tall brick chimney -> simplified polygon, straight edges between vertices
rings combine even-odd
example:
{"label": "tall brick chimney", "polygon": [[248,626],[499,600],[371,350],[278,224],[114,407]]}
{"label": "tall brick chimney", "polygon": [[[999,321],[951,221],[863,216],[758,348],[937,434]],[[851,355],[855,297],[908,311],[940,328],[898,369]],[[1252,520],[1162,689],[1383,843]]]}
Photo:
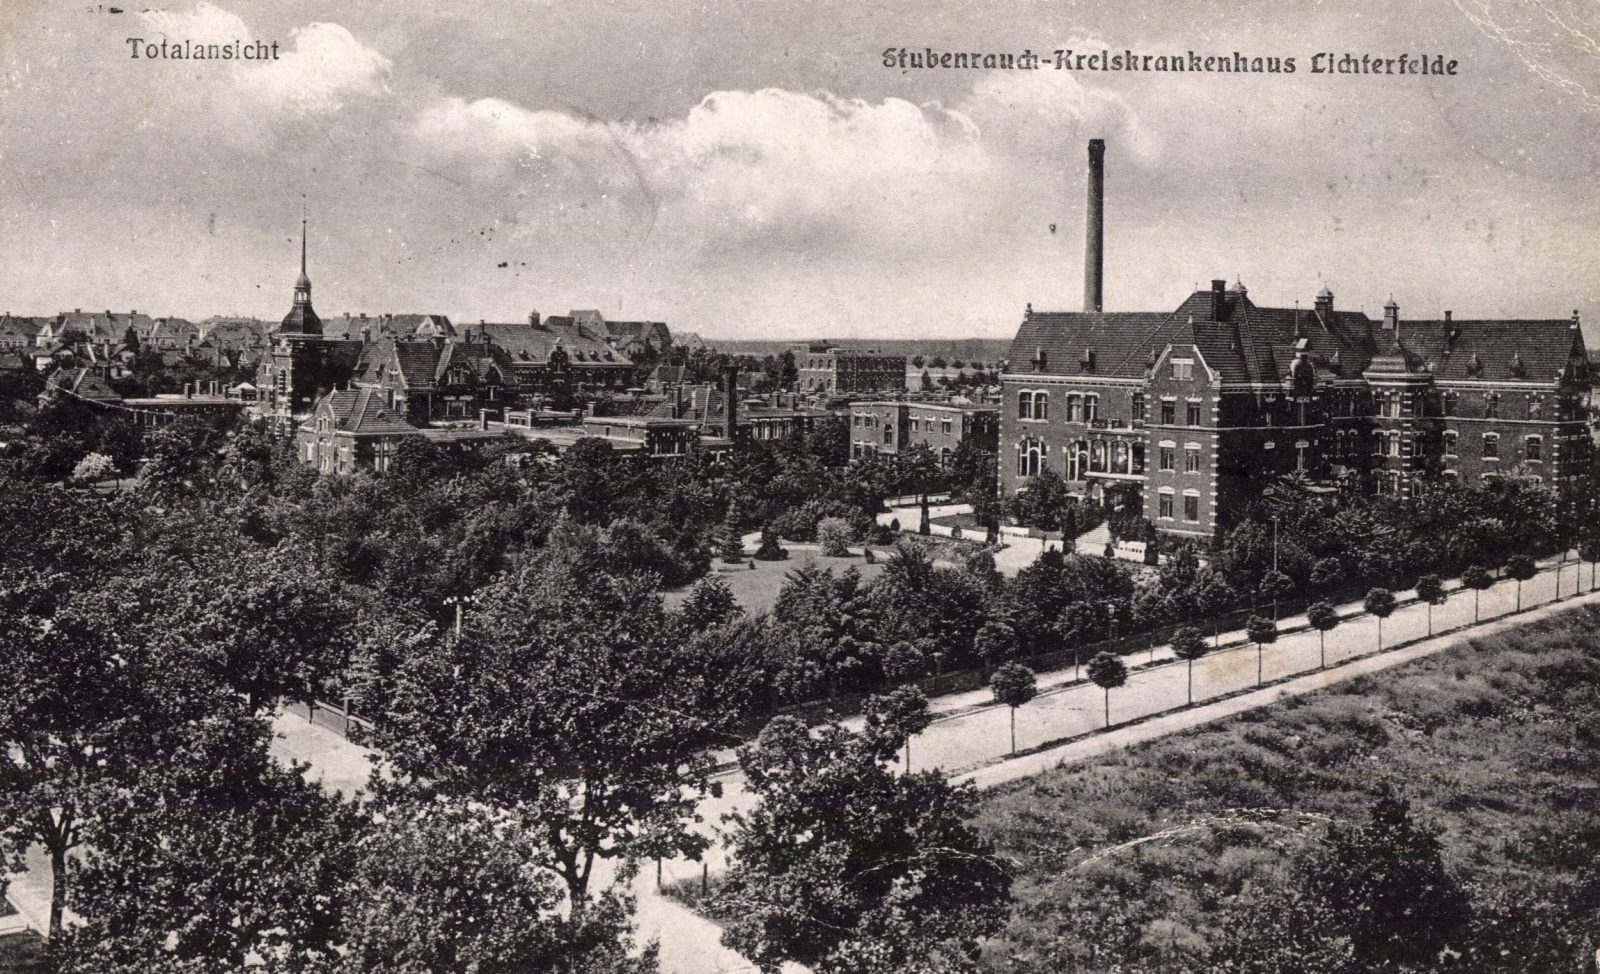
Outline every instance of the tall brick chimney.
{"label": "tall brick chimney", "polygon": [[1104,158],[1105,144],[1103,139],[1090,139],[1088,146],[1089,163],[1087,189],[1084,312],[1100,312],[1103,308],[1104,219],[1103,208],[1104,184]]}
{"label": "tall brick chimney", "polygon": [[723,435],[731,441],[736,439],[738,411],[738,380],[739,366],[731,364],[724,367],[724,385],[725,409],[723,427]]}

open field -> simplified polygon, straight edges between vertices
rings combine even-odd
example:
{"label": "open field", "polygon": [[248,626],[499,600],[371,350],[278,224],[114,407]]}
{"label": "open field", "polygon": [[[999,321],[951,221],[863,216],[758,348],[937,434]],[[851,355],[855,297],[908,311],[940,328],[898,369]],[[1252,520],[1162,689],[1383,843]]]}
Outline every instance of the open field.
{"label": "open field", "polygon": [[[865,580],[870,580],[883,571],[883,561],[890,553],[885,549],[876,550],[877,563],[869,565],[859,553],[846,557],[824,557],[812,545],[810,550],[785,543],[791,557],[782,561],[758,561],[750,559],[739,565],[725,565],[718,559],[713,562],[712,572],[723,578],[737,601],[749,614],[771,610],[790,572],[811,563],[838,573],[854,567]],[[689,585],[665,591],[663,595],[666,607],[673,610],[687,597],[693,586]]]}
{"label": "open field", "polygon": [[[1295,897],[1296,865],[1325,840],[1327,823],[1361,824],[1384,787],[1409,800],[1414,817],[1439,828],[1442,861],[1470,895],[1471,923],[1450,947],[1468,953],[1451,971],[1571,971],[1600,935],[1600,776],[1600,649],[1600,610],[1587,607],[1507,633],[1474,640],[1447,652],[1191,732],[999,788],[985,802],[978,822],[1020,866],[1011,926],[985,950],[985,963],[995,971],[1173,972],[1250,969],[1224,966],[1225,945],[1262,940]],[[1337,943],[1319,960],[1299,959],[1307,973],[1359,970]]]}

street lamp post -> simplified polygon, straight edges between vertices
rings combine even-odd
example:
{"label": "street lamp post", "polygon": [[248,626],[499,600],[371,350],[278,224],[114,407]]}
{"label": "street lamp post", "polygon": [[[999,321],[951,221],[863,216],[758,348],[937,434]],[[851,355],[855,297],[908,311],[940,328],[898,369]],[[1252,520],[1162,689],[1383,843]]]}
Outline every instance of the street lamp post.
{"label": "street lamp post", "polygon": [[[474,603],[476,599],[471,595],[448,596],[444,601],[446,605],[452,606],[454,610],[454,618],[452,627],[453,639],[458,644],[462,635],[464,606]],[[458,661],[453,667],[453,676],[459,677],[461,667]]]}

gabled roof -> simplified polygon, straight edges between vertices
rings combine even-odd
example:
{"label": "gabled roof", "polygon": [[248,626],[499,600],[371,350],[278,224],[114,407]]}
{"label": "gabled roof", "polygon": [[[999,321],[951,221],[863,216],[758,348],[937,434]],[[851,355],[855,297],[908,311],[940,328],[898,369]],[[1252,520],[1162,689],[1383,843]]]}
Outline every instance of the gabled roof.
{"label": "gabled roof", "polygon": [[151,316],[137,313],[91,312],[75,311],[58,314],[52,321],[56,336],[63,335],[69,332],[74,332],[94,340],[120,341],[131,326],[139,336],[146,334],[153,325]]}
{"label": "gabled roof", "polygon": [[[1297,356],[1304,356],[1320,374],[1354,379],[1369,371],[1385,373],[1426,372],[1441,380],[1523,381],[1549,383],[1575,369],[1587,376],[1587,359],[1578,330],[1570,320],[1493,321],[1489,320],[1400,321],[1397,335],[1363,313],[1315,305],[1311,308],[1266,308],[1255,305],[1241,287],[1219,293],[1204,289],[1192,293],[1174,312],[1030,313],[1024,320],[1007,356],[1014,374],[1091,375],[1141,379],[1166,345],[1193,345],[1224,382],[1281,384]],[[1093,370],[1081,367],[1090,351],[1094,354]],[[1047,362],[1043,370],[1034,366],[1041,350]]]}
{"label": "gabled roof", "polygon": [[265,344],[272,326],[267,322],[252,318],[214,316],[199,322],[200,333],[204,339],[224,348],[237,349],[259,347]]}
{"label": "gabled roof", "polygon": [[393,435],[421,432],[406,420],[403,407],[389,407],[387,391],[369,387],[331,391],[318,403],[314,413],[317,418],[330,418],[336,430],[354,435]]}
{"label": "gabled roof", "polygon": [[8,314],[0,315],[0,336],[9,337],[15,339],[24,339],[31,343],[49,321],[46,317],[15,316]]}
{"label": "gabled roof", "polygon": [[435,384],[443,384],[449,369],[456,366],[466,366],[478,380],[485,380],[492,372],[498,374],[501,382],[508,381],[511,362],[508,353],[486,342],[446,342],[440,353],[435,372]]}
{"label": "gabled roof", "polygon": [[525,363],[544,364],[558,341],[570,357],[571,365],[631,367],[632,362],[626,354],[609,346],[604,340],[585,329],[568,317],[552,316],[535,325],[527,322],[507,323],[485,323],[478,326],[487,340],[505,351],[511,364]]}
{"label": "gabled roof", "polygon": [[122,396],[111,389],[102,375],[96,370],[85,368],[58,369],[50,375],[40,396],[41,400],[51,401],[68,396],[75,398],[101,402],[121,402]]}
{"label": "gabled roof", "polygon": [[440,314],[406,313],[405,314],[357,315],[346,314],[322,319],[323,336],[360,341],[364,336],[371,341],[387,338],[406,340],[454,336],[455,329],[447,316]]}

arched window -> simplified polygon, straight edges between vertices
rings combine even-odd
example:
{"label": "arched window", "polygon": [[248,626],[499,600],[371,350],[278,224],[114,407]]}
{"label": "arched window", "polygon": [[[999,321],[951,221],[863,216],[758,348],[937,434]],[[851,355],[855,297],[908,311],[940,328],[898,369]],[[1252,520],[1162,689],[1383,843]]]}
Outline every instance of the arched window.
{"label": "arched window", "polygon": [[1019,442],[1017,449],[1017,472],[1020,477],[1031,477],[1036,476],[1042,471],[1047,450],[1042,441],[1032,438],[1027,438]]}
{"label": "arched window", "polygon": [[1021,420],[1031,420],[1033,417],[1033,393],[1027,390],[1019,391],[1018,398],[1018,407],[1017,418]]}
{"label": "arched window", "polygon": [[1088,444],[1084,441],[1080,440],[1074,442],[1068,449],[1066,460],[1066,479],[1073,481],[1082,480],[1088,469]]}

